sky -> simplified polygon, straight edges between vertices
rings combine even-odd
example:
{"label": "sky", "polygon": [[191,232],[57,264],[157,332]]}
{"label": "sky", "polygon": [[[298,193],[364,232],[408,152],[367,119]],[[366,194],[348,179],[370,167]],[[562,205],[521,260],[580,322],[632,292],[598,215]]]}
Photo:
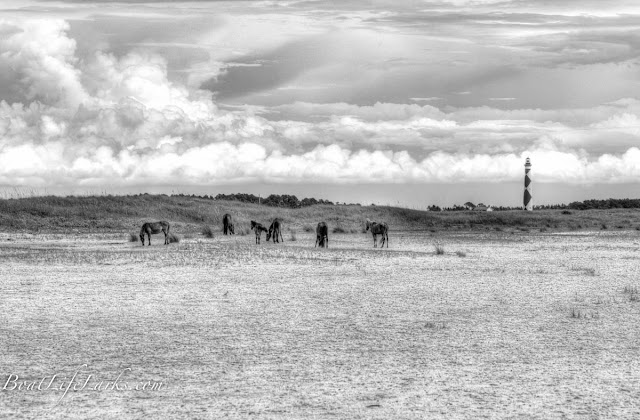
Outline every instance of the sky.
{"label": "sky", "polygon": [[525,158],[531,158],[534,204],[552,204],[592,198],[640,197],[640,2],[627,0],[451,0],[427,1],[359,0],[339,2],[323,0],[257,1],[95,1],[3,0],[0,4],[0,189],[68,193],[187,192],[201,194],[238,192],[291,194],[339,201],[403,205],[419,208],[431,204],[447,206],[471,201],[497,205],[521,205]]}

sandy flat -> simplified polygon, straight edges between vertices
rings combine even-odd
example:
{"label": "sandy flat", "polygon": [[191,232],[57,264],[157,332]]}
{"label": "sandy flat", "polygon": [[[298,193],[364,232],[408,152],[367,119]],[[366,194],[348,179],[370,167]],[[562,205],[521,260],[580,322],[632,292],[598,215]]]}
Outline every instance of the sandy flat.
{"label": "sandy flat", "polygon": [[[640,235],[630,231],[569,234],[506,233],[441,235],[430,233],[392,232],[390,249],[373,249],[371,237],[363,234],[330,235],[330,249],[314,249],[312,234],[298,234],[295,242],[254,244],[253,235],[205,239],[197,236],[163,247],[160,235],[149,248],[115,235],[0,235],[0,349],[2,356],[0,411],[14,418],[92,418],[146,416],[153,418],[542,418],[640,418],[640,298]],[[92,375],[83,390],[25,389],[28,384],[57,375],[64,387],[78,370],[75,385]],[[99,381],[114,381],[122,373],[118,389],[93,389]],[[160,389],[133,389],[147,383],[161,384]],[[435,255],[435,243],[445,248],[444,255]],[[10,389],[24,381],[23,389]]]}

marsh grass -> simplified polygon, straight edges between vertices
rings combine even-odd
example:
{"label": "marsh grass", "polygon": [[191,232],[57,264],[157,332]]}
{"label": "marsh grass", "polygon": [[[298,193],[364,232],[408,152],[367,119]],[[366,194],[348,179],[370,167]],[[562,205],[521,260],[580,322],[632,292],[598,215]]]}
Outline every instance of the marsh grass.
{"label": "marsh grass", "polygon": [[445,253],[445,249],[443,245],[439,244],[435,244],[434,246],[435,250],[435,254],[438,255],[444,255]]}
{"label": "marsh grass", "polygon": [[639,302],[640,300],[640,296],[639,291],[637,286],[628,285],[624,287],[623,292],[624,293],[629,295],[629,301],[632,302]]}
{"label": "marsh grass", "polygon": [[430,329],[436,329],[434,330],[442,329],[446,329],[446,325],[444,321],[427,321],[424,325],[425,328]]}
{"label": "marsh grass", "polygon": [[589,267],[571,266],[571,271],[573,271],[581,273],[588,276],[596,276],[597,272],[595,268]]}
{"label": "marsh grass", "polygon": [[599,319],[600,317],[599,312],[597,311],[591,310],[581,309],[574,307],[572,307],[570,313],[570,317],[574,319]]}

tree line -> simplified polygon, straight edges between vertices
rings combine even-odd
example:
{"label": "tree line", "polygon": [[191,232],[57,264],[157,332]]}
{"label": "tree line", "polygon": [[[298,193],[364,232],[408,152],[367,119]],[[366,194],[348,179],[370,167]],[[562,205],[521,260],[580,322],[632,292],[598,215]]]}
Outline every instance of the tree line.
{"label": "tree line", "polygon": [[237,194],[219,194],[215,196],[214,200],[221,200],[238,201],[248,203],[260,204],[268,206],[292,208],[299,208],[319,204],[334,205],[334,203],[328,200],[309,198],[304,198],[300,200],[294,195],[282,195],[272,194],[265,198],[263,198],[250,194],[239,193]]}
{"label": "tree line", "polygon": [[[295,195],[282,195],[272,194],[265,198],[262,198],[253,194],[239,193],[233,194],[219,194],[214,197],[210,195],[201,196],[192,194],[190,196],[208,199],[236,201],[248,203],[260,204],[275,207],[298,208],[310,206],[318,204],[331,205],[341,204],[327,200],[311,198],[298,199]],[[610,198],[601,200],[593,199],[582,201],[577,201],[566,204],[535,205],[533,209],[540,210],[566,209],[579,210],[602,209],[631,208],[640,208],[640,199],[616,199]],[[468,202],[463,205],[455,205],[451,207],[442,207],[435,205],[428,206],[428,210],[433,211],[464,211],[477,206],[472,203]],[[521,206],[514,207],[508,206],[491,206],[494,211],[521,210]],[[184,194],[171,194],[175,196],[189,196]],[[361,205],[359,204],[348,204],[351,205]]]}

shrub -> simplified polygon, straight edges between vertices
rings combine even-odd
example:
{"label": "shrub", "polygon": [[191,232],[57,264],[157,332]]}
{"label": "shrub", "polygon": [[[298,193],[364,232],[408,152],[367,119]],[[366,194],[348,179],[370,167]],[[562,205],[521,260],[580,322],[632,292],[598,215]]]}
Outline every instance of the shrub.
{"label": "shrub", "polygon": [[207,225],[202,227],[201,233],[204,237],[209,238],[214,238],[214,233],[211,227]]}
{"label": "shrub", "polygon": [[436,255],[443,255],[445,252],[445,250],[443,246],[439,244],[436,244],[435,247],[435,251]]}
{"label": "shrub", "polygon": [[180,241],[180,237],[172,233],[170,233],[169,236],[169,243],[179,243]]}
{"label": "shrub", "polygon": [[310,233],[314,231],[313,227],[308,225],[303,228],[305,232]]}
{"label": "shrub", "polygon": [[456,255],[459,257],[466,257],[466,252],[462,251],[456,251]]}
{"label": "shrub", "polygon": [[561,213],[561,214],[566,215],[571,215],[572,213],[571,211],[567,210],[563,210]]}
{"label": "shrub", "polygon": [[135,242],[139,241],[139,235],[138,235],[134,233],[130,233],[129,238],[129,242]]}
{"label": "shrub", "polygon": [[292,231],[290,237],[290,241],[297,241],[297,239],[295,231]]}
{"label": "shrub", "polygon": [[333,228],[332,232],[335,233],[346,233],[346,230],[340,226],[337,226]]}

